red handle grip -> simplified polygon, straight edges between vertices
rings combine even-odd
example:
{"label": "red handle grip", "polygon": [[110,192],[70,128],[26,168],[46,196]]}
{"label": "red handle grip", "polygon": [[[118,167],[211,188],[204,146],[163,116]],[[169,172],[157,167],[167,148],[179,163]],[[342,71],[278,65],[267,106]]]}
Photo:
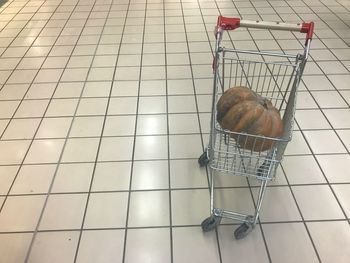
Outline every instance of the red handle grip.
{"label": "red handle grip", "polygon": [[312,40],[313,35],[314,31],[314,22],[311,22],[307,23],[302,23],[302,26],[300,32],[302,33],[306,33],[306,41],[305,45],[306,44],[308,40]]}
{"label": "red handle grip", "polygon": [[304,33],[306,33],[306,44],[310,40],[312,40],[314,29],[314,22],[304,23],[291,24],[280,22],[255,21],[246,20],[242,20],[239,18],[231,18],[219,16],[217,20],[217,29],[228,30],[233,30],[239,27],[256,28],[262,29],[281,30],[294,31]]}
{"label": "red handle grip", "polygon": [[233,30],[239,27],[240,25],[240,18],[229,18],[221,16],[219,16],[217,20],[217,27],[226,30]]}

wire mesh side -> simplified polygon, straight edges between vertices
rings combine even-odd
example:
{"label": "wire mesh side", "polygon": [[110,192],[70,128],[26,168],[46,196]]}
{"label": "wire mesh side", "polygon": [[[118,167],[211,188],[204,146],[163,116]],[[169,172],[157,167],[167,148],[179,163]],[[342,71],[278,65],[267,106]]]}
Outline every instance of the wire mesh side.
{"label": "wire mesh side", "polygon": [[[274,178],[275,174],[275,170],[280,161],[276,157],[278,145],[282,144],[286,144],[289,142],[281,139],[270,138],[226,131],[217,127],[216,131],[214,132],[213,145],[209,152],[209,157],[210,161],[209,166],[214,170],[228,173],[229,175],[246,176],[253,177],[262,180],[269,180]],[[256,151],[252,150],[256,144],[262,145],[266,144],[270,144],[273,146],[267,151]]]}
{"label": "wire mesh side", "polygon": [[286,103],[288,100],[289,93],[295,77],[298,74],[297,65],[287,62],[269,62],[246,60],[235,58],[227,57],[225,52],[224,54],[221,65],[218,69],[219,78],[221,79],[220,83],[221,87],[218,91],[218,95],[221,95],[223,91],[229,88],[237,86],[244,86],[250,88],[258,94],[269,99],[276,108],[281,111],[285,109]]}
{"label": "wire mesh side", "polygon": [[[277,61],[265,60],[260,56],[254,56],[260,59],[253,60],[252,54],[247,54],[244,59],[240,58],[233,52],[224,52],[216,71],[215,105],[224,91],[229,88],[237,86],[245,86],[251,89],[260,95],[270,100],[275,107],[279,110],[285,123],[290,122],[294,119],[294,107],[287,106],[291,97],[294,105],[295,93],[290,96],[292,92],[296,92],[296,87],[301,74],[299,68],[299,64],[300,60],[296,59],[291,62],[289,57],[284,57]],[[222,129],[216,120],[217,111],[215,106],[212,113],[214,121],[211,134],[211,142],[209,151],[210,167],[214,170],[225,172],[233,175],[248,176],[263,180],[268,180],[274,178],[277,166],[281,160],[285,148],[291,137],[292,129],[290,124],[285,125],[285,129],[281,138],[270,138],[262,136],[252,135],[227,131]],[[270,144],[267,150],[260,150],[264,144]]]}

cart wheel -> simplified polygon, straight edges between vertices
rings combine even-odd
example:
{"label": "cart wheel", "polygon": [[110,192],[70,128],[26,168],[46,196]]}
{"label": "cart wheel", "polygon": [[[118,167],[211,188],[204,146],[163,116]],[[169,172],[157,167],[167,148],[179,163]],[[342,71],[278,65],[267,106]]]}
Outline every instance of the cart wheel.
{"label": "cart wheel", "polygon": [[241,239],[247,236],[253,229],[253,227],[251,223],[244,222],[234,231],[234,235],[237,240]]}
{"label": "cart wheel", "polygon": [[221,217],[216,216],[212,215],[204,220],[201,224],[202,229],[205,233],[206,232],[210,231],[217,227],[221,221]]}
{"label": "cart wheel", "polygon": [[202,167],[206,166],[209,162],[209,157],[208,159],[207,153],[205,150],[202,155],[199,157],[198,162],[200,166],[201,167]]}

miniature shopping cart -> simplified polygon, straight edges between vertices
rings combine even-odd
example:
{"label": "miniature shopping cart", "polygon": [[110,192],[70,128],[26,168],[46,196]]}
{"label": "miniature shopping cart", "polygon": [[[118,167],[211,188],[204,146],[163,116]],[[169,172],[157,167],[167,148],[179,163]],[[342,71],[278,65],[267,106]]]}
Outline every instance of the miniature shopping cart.
{"label": "miniature shopping cart", "polygon": [[[234,232],[235,238],[240,239],[246,236],[256,225],[267,184],[276,174],[276,169],[282,158],[286,147],[291,138],[295,113],[297,89],[305,67],[313,34],[314,23],[289,24],[276,22],[254,21],[249,21],[219,16],[215,32],[216,38],[215,54],[213,63],[214,77],[211,123],[211,129],[208,147],[198,159],[200,166],[208,166],[210,175],[210,209],[211,215],[202,222],[202,231],[209,231],[215,228],[220,222],[223,217],[243,222]],[[282,115],[283,133],[281,137],[275,138],[251,135],[246,133],[233,132],[228,130],[222,129],[217,120],[217,111],[216,106],[219,99],[225,90],[235,86],[245,86],[262,96],[269,99]],[[239,27],[278,30],[295,31],[307,34],[303,53],[295,55],[271,52],[259,52],[226,48],[221,46],[222,35],[225,30],[233,30]],[[214,174],[226,174],[257,179],[260,186],[259,193],[255,205],[255,211],[253,215],[247,215],[214,207]],[[266,151],[252,150],[242,145],[242,141],[267,142],[273,140],[272,148]]]}

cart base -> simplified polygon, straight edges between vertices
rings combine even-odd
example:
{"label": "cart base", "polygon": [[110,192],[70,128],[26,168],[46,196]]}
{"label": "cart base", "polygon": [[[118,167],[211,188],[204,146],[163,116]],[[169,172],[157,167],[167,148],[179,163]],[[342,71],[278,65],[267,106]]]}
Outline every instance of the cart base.
{"label": "cart base", "polygon": [[243,222],[234,232],[234,236],[236,240],[242,239],[248,235],[254,228],[256,224],[256,223],[253,216],[249,215],[245,215],[220,209],[215,208],[212,215],[204,220],[201,224],[202,229],[205,233],[206,232],[210,231],[216,228],[220,223],[222,218],[226,218]]}

